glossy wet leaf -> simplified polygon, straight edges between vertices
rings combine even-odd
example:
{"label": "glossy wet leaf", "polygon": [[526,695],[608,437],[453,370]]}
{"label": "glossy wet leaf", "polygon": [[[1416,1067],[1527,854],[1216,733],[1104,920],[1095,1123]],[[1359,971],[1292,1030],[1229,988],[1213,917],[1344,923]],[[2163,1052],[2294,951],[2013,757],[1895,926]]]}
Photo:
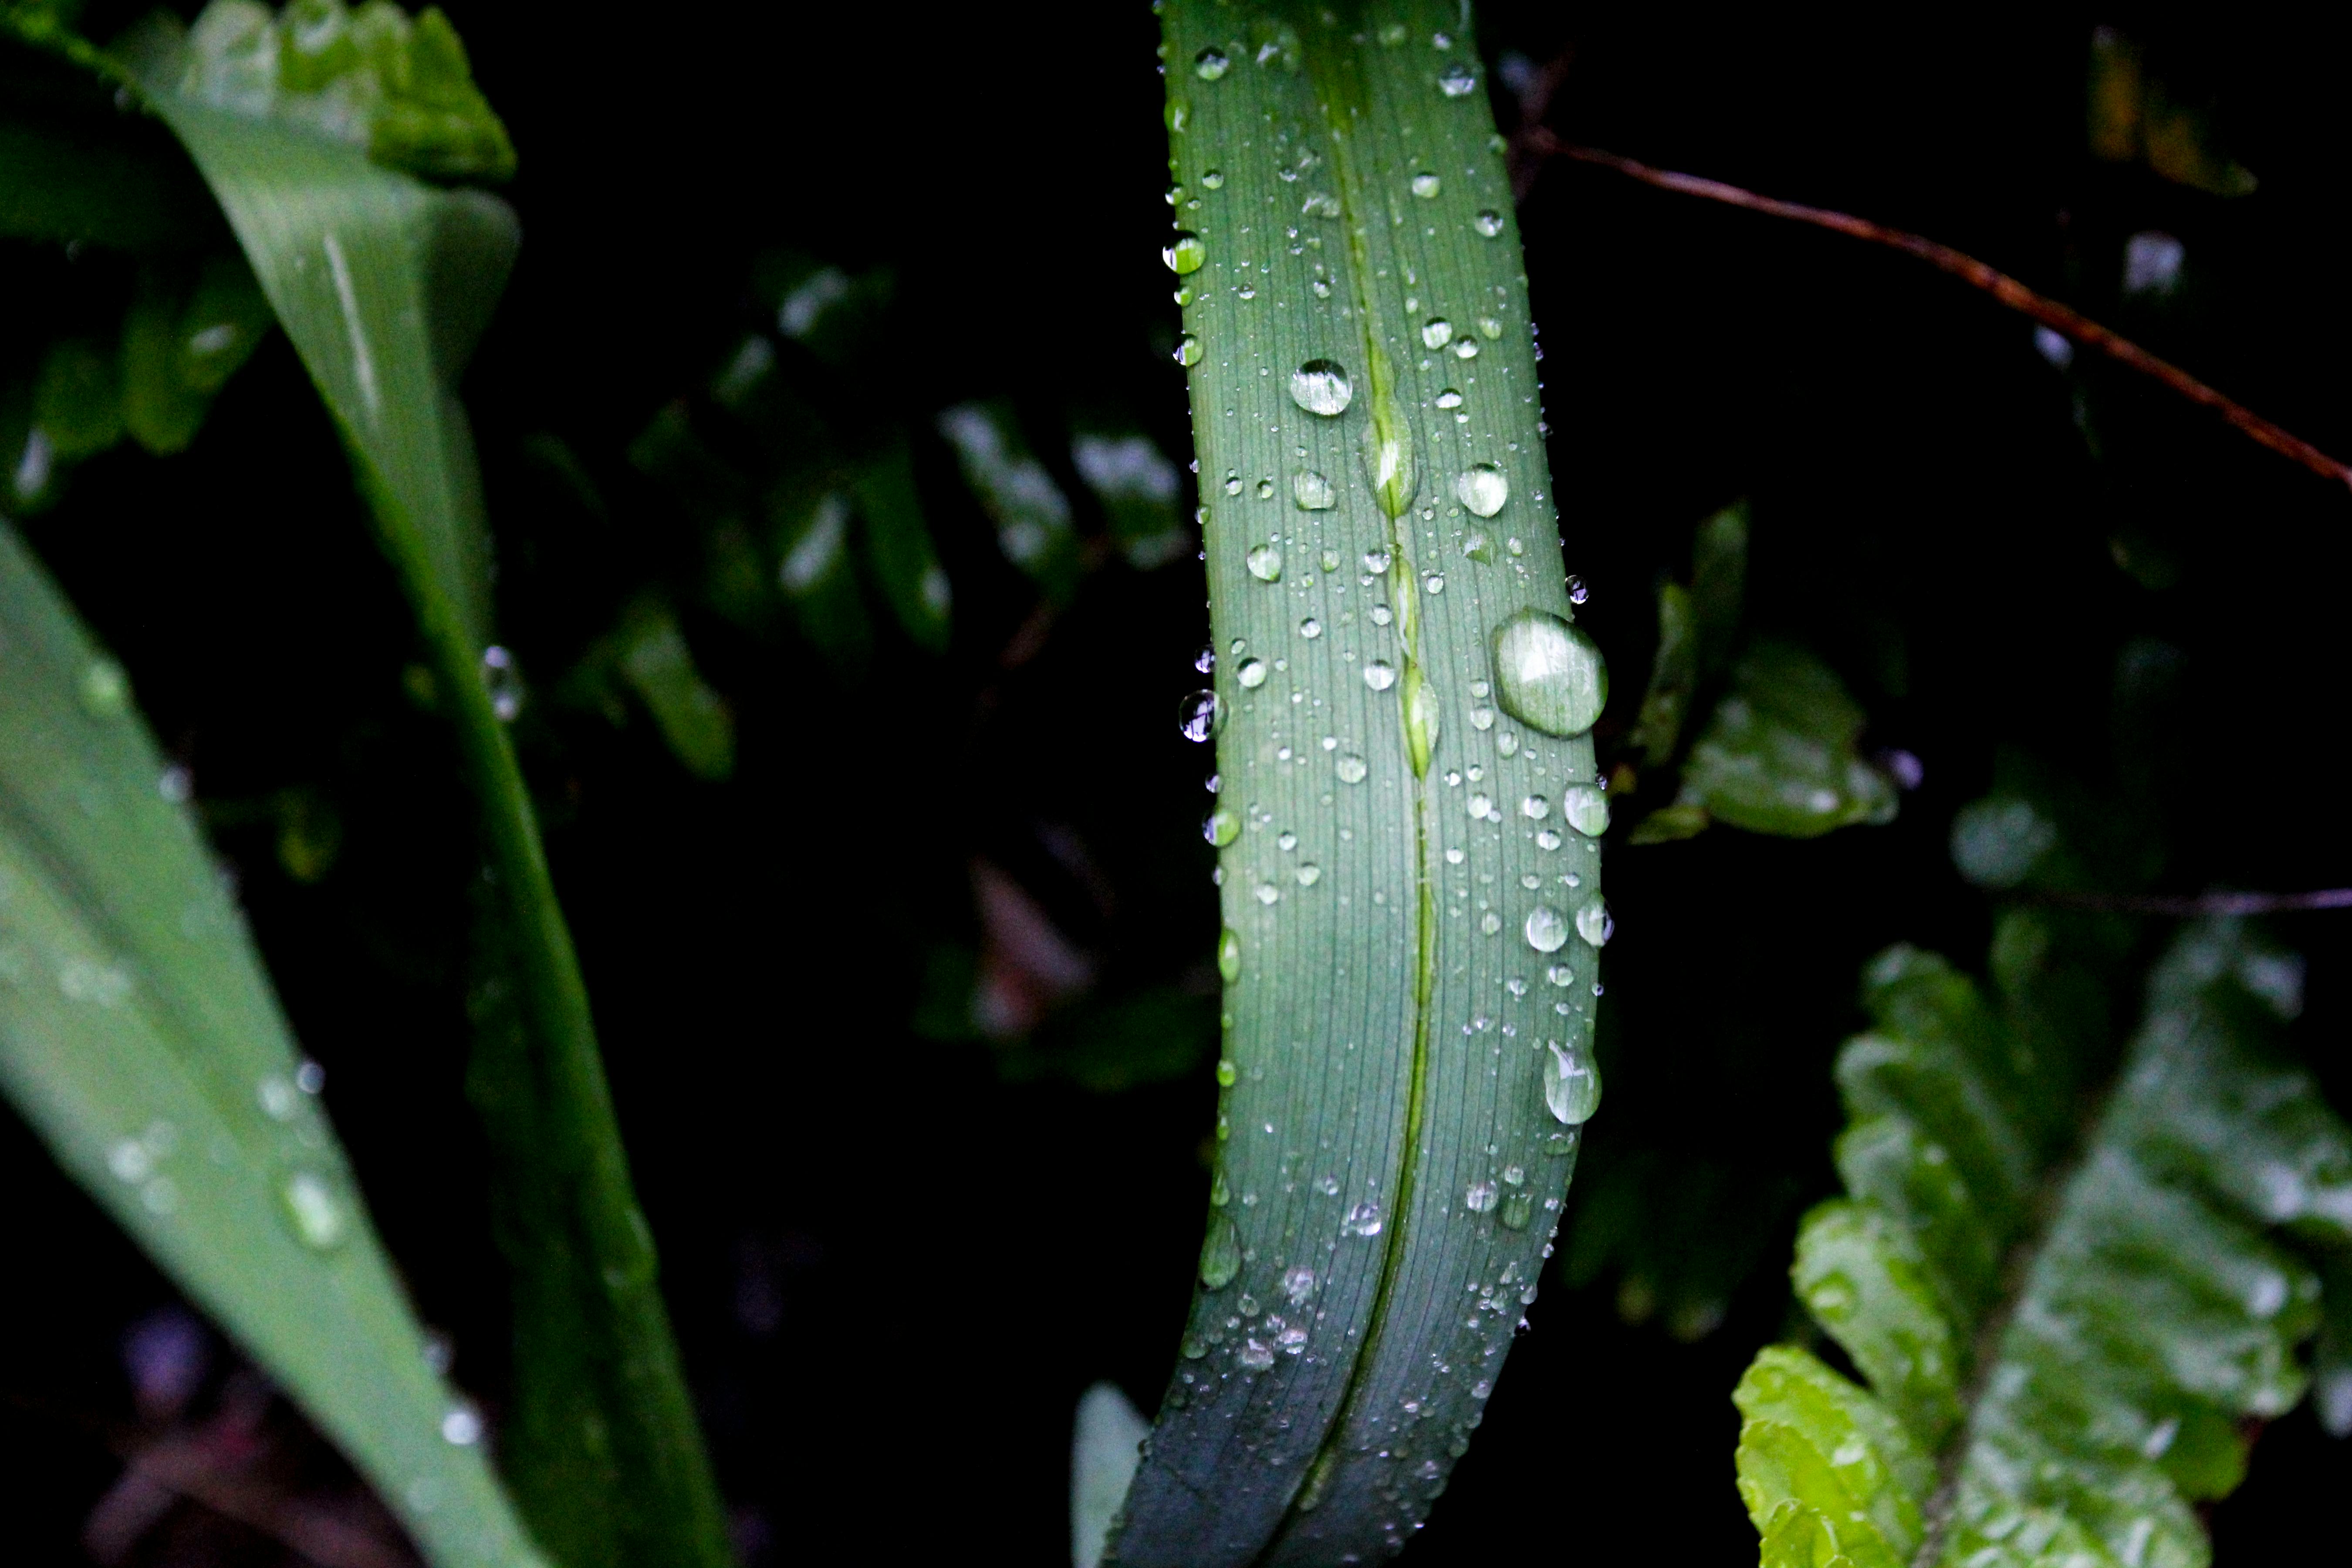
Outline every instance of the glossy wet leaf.
{"label": "glossy wet leaf", "polygon": [[441,1568],[521,1568],[540,1562],[485,1461],[478,1422],[427,1364],[425,1339],[375,1237],[356,1184],[222,879],[133,703],[124,671],[95,647],[15,534],[0,524],[0,1086],[65,1168],[330,1434]]}
{"label": "glossy wet leaf", "polygon": [[1235,818],[1221,847],[1224,998],[1217,1157],[1197,1292],[1149,1452],[1129,1492],[1111,1557],[1130,1565],[1368,1562],[1401,1549],[1469,1443],[1540,1270],[1596,1087],[1589,1035],[1601,940],[1598,845],[1566,819],[1570,795],[1594,778],[1588,723],[1606,677],[1571,618],[1538,417],[1536,369],[1507,174],[1460,9],[1444,5],[1248,13],[1183,0],[1163,11],[1177,223],[1163,255],[1181,296],[1205,534],[1223,794]]}
{"label": "glossy wet leaf", "polygon": [[1665,823],[1654,817],[1633,834],[1635,843],[1687,834],[1663,829],[1713,820],[1755,832],[1794,837],[1812,837],[1843,826],[1891,821],[1899,806],[1894,783],[1861,757],[1857,748],[1864,717],[1834,673],[1817,658],[1791,644],[1767,640],[1752,646],[1734,666],[1729,682],[1683,764],[1680,794]]}
{"label": "glossy wet leaf", "polygon": [[1899,948],[1873,963],[1865,985],[1877,1026],[1847,1045],[1838,1068],[1850,1121],[1836,1152],[1849,1195],[1815,1210],[1801,1234],[1795,1278],[1801,1298],[1862,1373],[1867,1392],[1794,1347],[1767,1350],[1740,1383],[1739,1490],[1764,1542],[1764,1562],[1891,1562],[2001,1567],[2062,1563],[2203,1565],[2210,1550],[2192,1505],[2230,1492],[2244,1476],[2248,1426],[2285,1414],[2306,1391],[2300,1348],[2320,1321],[2322,1280],[2297,1244],[2337,1253],[2352,1239],[2352,1135],[2281,1048],[2280,1024],[2298,1008],[2299,963],[2218,921],[2182,934],[2149,982],[2147,1015],[2097,1114],[2079,1134],[2067,1110],[2067,1063],[2040,1059],[2020,1024],[2036,967],[2011,954],[1999,1005],[1939,961]]}

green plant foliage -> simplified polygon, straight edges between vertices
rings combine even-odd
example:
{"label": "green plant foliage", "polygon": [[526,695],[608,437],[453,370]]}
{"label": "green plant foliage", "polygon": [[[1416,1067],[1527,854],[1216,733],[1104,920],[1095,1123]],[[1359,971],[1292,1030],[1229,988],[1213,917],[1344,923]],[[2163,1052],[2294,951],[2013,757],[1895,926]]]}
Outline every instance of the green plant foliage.
{"label": "green plant foliage", "polygon": [[716,782],[732,775],[735,753],[734,720],[726,701],[701,678],[673,607],[650,594],[625,605],[615,629],[592,647],[565,684],[571,695],[604,709],[616,723],[626,720],[620,687],[631,691],[653,721],[668,750],[691,773]]}
{"label": "green plant foliage", "polygon": [[1181,0],[1163,11],[1176,233],[1164,253],[1180,288],[1205,520],[1216,688],[1185,705],[1186,733],[1217,739],[1222,791],[1205,830],[1223,853],[1224,1036],[1217,1161],[1195,1301],[1150,1447],[1130,1489],[1110,1556],[1126,1564],[1309,1563],[1382,1557],[1401,1549],[1468,1444],[1548,1251],[1584,1121],[1600,1099],[1590,1039],[1599,946],[1609,935],[1595,837],[1607,822],[1589,735],[1607,690],[1598,650],[1571,619],[1538,422],[1536,367],[1505,167],[1460,10],[1434,4],[1241,11]]}
{"label": "green plant foliage", "polygon": [[425,1342],[375,1237],[335,1135],[317,1100],[318,1068],[302,1061],[175,782],[133,709],[124,671],[95,647],[12,531],[0,529],[0,1086],[78,1181],[310,1412],[443,1568],[519,1568],[540,1561],[484,1461],[481,1420],[428,1368]]}
{"label": "green plant foliage", "polygon": [[1676,808],[1751,831],[1794,837],[1811,837],[1851,825],[1886,823],[1896,815],[1898,802],[1893,783],[1859,755],[1857,745],[1865,719],[1832,670],[1794,644],[1770,640],[1756,643],[1734,666],[1727,689],[1685,761]]}
{"label": "green plant foliage", "polygon": [[1071,461],[1103,509],[1109,537],[1132,566],[1148,571],[1174,561],[1193,545],[1193,536],[1185,529],[1181,508],[1181,482],[1175,465],[1145,436],[1133,430],[1086,430],[1073,437]]}
{"label": "green plant foliage", "polygon": [[1850,1121],[1836,1152],[1849,1196],[1822,1205],[1804,1222],[1793,1273],[1800,1297],[1867,1383],[1868,1393],[1797,1346],[1767,1350],[1740,1383],[1739,1486],[1769,1564],[2204,1564],[2210,1552],[2193,1505],[2229,1493],[2245,1471],[2244,1422],[2283,1415],[2307,1387],[2296,1351],[2320,1321],[2321,1278],[2296,1245],[2352,1245],[2352,1136],[2278,1047],[2279,1023],[2299,1010],[2301,963],[2225,921],[2185,932],[2150,979],[2147,1016],[2099,1111],[2077,1139],[2063,1093],[2078,1066],[2038,1054],[2028,1015],[2038,985],[2062,967],[2012,918],[1995,949],[2001,1005],[1937,958],[1897,947],[1871,964],[1864,993],[1877,1026],[1846,1046],[1837,1071]]}
{"label": "green plant foliage", "polygon": [[2259,185],[2254,174],[2225,153],[2208,112],[2179,101],[2165,79],[2149,69],[2138,44],[2111,27],[2099,27],[2092,36],[2086,98],[2088,142],[2094,156],[2113,163],[2141,163],[2167,180],[2222,197],[2251,195]]}
{"label": "green plant foliage", "polygon": [[940,432],[954,448],[967,484],[994,523],[1003,554],[1039,583],[1053,600],[1067,602],[1082,569],[1070,502],[1049,471],[1029,450],[1011,408],[1001,404],[965,404],[944,411],[938,419]]}

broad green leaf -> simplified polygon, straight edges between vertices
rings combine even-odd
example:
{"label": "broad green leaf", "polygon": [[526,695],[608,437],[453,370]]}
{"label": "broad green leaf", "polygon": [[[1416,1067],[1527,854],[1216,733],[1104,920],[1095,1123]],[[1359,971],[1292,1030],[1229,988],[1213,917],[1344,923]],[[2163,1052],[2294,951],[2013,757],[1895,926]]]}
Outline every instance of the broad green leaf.
{"label": "broad green leaf", "polygon": [[[528,1066],[513,1066],[507,1115],[487,1114],[509,1213],[520,1207],[547,1221],[533,1246],[513,1248],[518,1414],[505,1461],[528,1514],[569,1568],[608,1563],[724,1563],[724,1522],[657,1285],[650,1235],[634,1197],[576,958],[553,892],[530,800],[487,679],[512,672],[512,658],[490,643],[488,545],[470,439],[454,382],[497,302],[519,239],[511,211],[482,193],[438,190],[371,159],[370,152],[439,173],[481,170],[485,132],[457,87],[464,62],[444,24],[424,19],[406,34],[373,2],[348,19],[366,70],[380,71],[386,97],[363,136],[335,132],[287,98],[270,70],[292,68],[278,44],[308,27],[331,42],[341,11],[307,4],[265,28],[242,0],[217,0],[186,38],[162,16],[119,44],[148,102],[183,141],[226,215],[256,278],[341,430],[383,545],[400,574],[484,816],[499,943],[529,1037]],[[319,88],[370,105],[363,83]]]}
{"label": "broad green leaf", "polygon": [[997,529],[999,545],[1007,558],[1038,582],[1051,598],[1065,601],[1074,590],[1080,566],[1069,501],[1043,464],[1030,453],[1011,409],[1000,404],[963,404],[940,415],[939,430],[956,451],[965,481]]}
{"label": "broad green leaf", "polygon": [[1815,837],[1842,826],[1891,821],[1898,807],[1894,784],[1856,752],[1864,717],[1832,671],[1811,656],[1790,644],[1767,640],[1752,646],[1732,669],[1730,684],[1685,761],[1678,805],[1748,831],[1799,837]]}
{"label": "broad green leaf", "polygon": [[300,1059],[234,905],[131,697],[123,670],[95,647],[16,534],[0,525],[0,1086],[64,1165],[173,1278],[290,1392],[369,1479],[440,1568],[519,1568],[540,1561],[483,1459],[481,1422],[427,1366],[425,1342],[383,1252],[317,1094],[317,1068]]}
{"label": "broad green leaf", "polygon": [[1399,1551],[1467,1447],[1543,1263],[1584,1121],[1600,1097],[1590,1043],[1598,948],[1609,932],[1594,837],[1606,819],[1589,733],[1607,691],[1598,649],[1571,620],[1538,416],[1536,366],[1507,178],[1462,9],[1437,3],[1241,10],[1177,0],[1162,12],[1178,232],[1165,251],[1180,289],[1204,518],[1216,689],[1186,704],[1187,733],[1217,736],[1225,1027],[1216,1168],[1197,1294],[1150,1450],[1129,1494],[1111,1556],[1130,1565],[1335,1563]]}
{"label": "broad green leaf", "polygon": [[[2227,1494],[2244,1476],[2247,1423],[2284,1415],[2310,1383],[2297,1352],[2321,1321],[2322,1278],[2295,1244],[2323,1246],[2332,1262],[2352,1240],[2352,1135],[2278,1047],[2278,1023],[2297,1008],[2300,965],[2220,921],[2185,932],[2150,979],[2147,1015],[2097,1116],[2078,1137],[2069,1121],[2069,1063],[2038,1060],[2013,1017],[1939,961],[1898,949],[1874,963],[1867,990],[1879,1026],[1845,1047],[1839,1076],[1854,1124],[1841,1141],[1838,1161],[1852,1196],[1810,1215],[1800,1240],[1796,1282],[1817,1319],[1869,1382],[1868,1393],[1805,1358],[1825,1405],[1762,1404],[1753,1390],[1785,1380],[1798,1351],[1766,1351],[1743,1384],[1739,1483],[1770,1563],[1806,1545],[1786,1509],[1813,1510],[1839,1550],[1864,1561],[1838,1522],[1860,1510],[1889,1542],[1905,1508],[1921,1522],[1905,1562],[1987,1568],[2064,1563],[2203,1568],[2210,1551],[2191,1505]],[[1861,1480],[1837,1472],[1864,1411],[1936,1464],[1928,1477],[1892,1461]],[[2032,966],[2013,938],[2001,971],[2011,998]],[[1891,1452],[1874,1431],[1867,1452]]]}

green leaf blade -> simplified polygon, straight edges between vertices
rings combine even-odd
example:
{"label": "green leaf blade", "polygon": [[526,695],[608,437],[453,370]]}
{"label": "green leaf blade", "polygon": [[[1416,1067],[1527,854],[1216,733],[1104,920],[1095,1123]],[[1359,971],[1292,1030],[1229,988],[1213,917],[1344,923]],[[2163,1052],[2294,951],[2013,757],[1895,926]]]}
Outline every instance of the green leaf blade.
{"label": "green leaf blade", "polygon": [[190,817],[158,788],[165,765],[133,712],[121,670],[94,649],[14,533],[0,528],[0,1083],[73,1174],[181,1285],[288,1388],[379,1489],[436,1564],[509,1568],[540,1561],[483,1459],[476,1422],[427,1367],[424,1340],[371,1228],[331,1130],[308,1093],[287,1027]]}

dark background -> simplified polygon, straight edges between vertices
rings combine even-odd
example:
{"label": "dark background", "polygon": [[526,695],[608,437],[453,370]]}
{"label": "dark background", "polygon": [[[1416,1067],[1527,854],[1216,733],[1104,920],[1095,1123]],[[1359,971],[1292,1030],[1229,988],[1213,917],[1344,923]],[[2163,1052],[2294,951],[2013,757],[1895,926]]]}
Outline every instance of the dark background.
{"label": "dark background", "polygon": [[[959,599],[952,649],[934,658],[882,631],[870,670],[845,680],[790,632],[757,637],[682,601],[688,639],[740,725],[735,778],[698,783],[651,735],[537,697],[520,725],[682,1342],[748,1563],[783,1562],[830,1538],[889,1560],[1062,1559],[1072,1405],[1104,1376],[1150,1408],[1174,1348],[1200,1223],[1207,1068],[1117,1093],[1006,1071],[1003,1047],[919,1037],[908,1021],[937,953],[974,945],[971,858],[1005,866],[1100,964],[1100,996],[1195,984],[1214,925],[1198,753],[1169,721],[1207,624],[1194,563],[1093,572],[1025,662],[1000,657],[1036,607],[928,430],[940,406],[1007,396],[1075,495],[1058,430],[1110,406],[1183,460],[1187,419],[1171,342],[1155,26],[1145,8],[695,8],[618,30],[568,6],[449,6],[521,155],[522,264],[467,383],[500,552],[500,626],[543,695],[642,583],[691,584],[703,540],[625,460],[630,439],[761,322],[752,263],[776,244],[896,277],[882,396],[918,431],[917,475]],[[1612,855],[1605,1105],[1577,1182],[1586,1195],[1633,1172],[1654,1204],[1633,1241],[1587,1247],[1580,1288],[1554,1277],[1415,1562],[1490,1562],[1505,1552],[1730,1563],[1755,1550],[1730,1481],[1738,1372],[1790,1321],[1783,1266],[1802,1205],[1831,1191],[1832,1054],[1853,1027],[1859,963],[1899,939],[1982,966],[1987,904],[1949,868],[1948,826],[2011,744],[2100,789],[2115,785],[2108,692],[2130,638],[2179,649],[2180,676],[2151,740],[2167,889],[2352,882],[2336,751],[2352,498],[2116,371],[2046,363],[2022,319],[1899,256],[1559,164],[1522,205],[1566,539],[1629,720],[1654,639],[1653,584],[1685,566],[1691,524],[1738,496],[1754,499],[1750,625],[1799,637],[1837,666],[1873,717],[1869,740],[1925,763],[1897,823],[1795,844],[1730,832]],[[1482,13],[1482,49],[1569,64],[1548,121],[1563,138],[1931,233],[2111,323],[2329,450],[2352,454],[2339,212],[2352,132],[2341,40],[2253,17],[2066,10],[1839,23],[1504,4]],[[235,381],[185,458],[102,457],[26,532],[129,670],[164,745],[187,764],[395,1258],[494,1419],[504,1373],[504,1307],[461,1073],[469,811],[443,729],[403,694],[412,637],[326,422],[281,337]],[[67,1559],[131,1430],[123,1337],[173,1293],[0,1112],[0,1539],[26,1561]],[[2263,184],[2229,202],[2086,154],[2082,88],[2092,26],[2126,28]],[[2223,1563],[2315,1542],[2352,1462],[2300,1412],[2262,1436],[2249,1485],[2213,1513]],[[2347,916],[2312,915],[2278,929],[2313,959],[2301,1043],[2347,1107]],[[281,864],[269,803],[292,790],[341,825],[331,869],[302,881]],[[2185,243],[2183,287],[2163,304],[2119,296],[2123,237],[2150,228]],[[12,247],[11,270],[63,299],[121,295],[113,262]],[[272,1560],[259,1536],[190,1530],[146,1547],[158,1562]],[[599,517],[529,456],[555,434],[604,497]]]}

